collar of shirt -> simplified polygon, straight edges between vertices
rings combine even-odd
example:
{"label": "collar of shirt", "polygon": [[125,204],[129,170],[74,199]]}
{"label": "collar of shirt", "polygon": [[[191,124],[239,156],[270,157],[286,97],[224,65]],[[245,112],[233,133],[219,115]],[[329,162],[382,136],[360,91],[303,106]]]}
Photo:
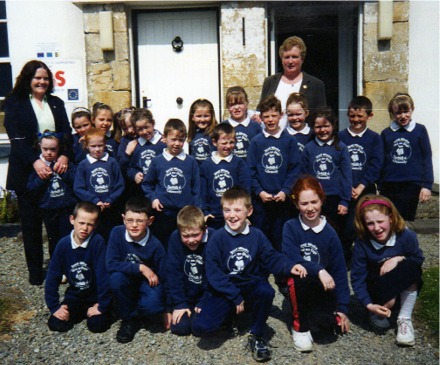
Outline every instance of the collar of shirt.
{"label": "collar of shirt", "polygon": [[[42,102],[43,100],[43,102],[47,102],[47,95],[44,95],[43,98]],[[29,95],[29,99],[32,101],[34,98],[32,94],[30,93]]]}
{"label": "collar of shirt", "polygon": [[316,137],[315,138],[316,143],[320,146],[324,146],[326,144],[330,146],[332,145],[334,140],[333,138],[330,140],[326,142],[324,142],[320,140]]}
{"label": "collar of shirt", "polygon": [[147,227],[146,234],[146,235],[142,240],[138,241],[133,240],[129,234],[128,233],[126,229],[125,232],[125,238],[127,242],[131,242],[136,243],[141,246],[144,247],[146,244],[149,238],[150,232],[148,228]]}
{"label": "collar of shirt", "polygon": [[208,229],[206,229],[202,239],[202,242],[205,243],[208,241],[208,236],[209,234]]}
{"label": "collar of shirt", "polygon": [[182,150],[178,155],[174,156],[167,152],[166,147],[163,151],[163,155],[166,160],[169,161],[170,161],[175,157],[181,160],[182,161],[184,161],[186,157],[186,153]]}
{"label": "collar of shirt", "polygon": [[351,131],[349,127],[348,126],[347,130],[349,134],[353,137],[362,137],[366,132],[368,128],[369,127],[364,128],[366,129],[360,133],[355,133]]}
{"label": "collar of shirt", "polygon": [[95,158],[90,156],[90,154],[87,154],[86,158],[87,158],[90,163],[92,164],[98,161],[107,161],[109,157],[108,153],[105,153],[103,157],[100,159],[99,160]]}
{"label": "collar of shirt", "polygon": [[86,249],[93,233],[85,240],[84,241],[81,245],[78,245],[75,241],[73,237],[74,233],[73,229],[70,236],[71,240],[71,245],[72,249],[82,248]]}
{"label": "collar of shirt", "polygon": [[226,223],[225,226],[224,225],[226,231],[233,236],[236,236],[240,234],[246,235],[249,234],[250,230],[249,226],[247,223],[245,229],[240,233],[233,231]]}
{"label": "collar of shirt", "polygon": [[106,130],[105,136],[108,138],[112,137],[111,136],[111,132],[109,129],[107,132]]}
{"label": "collar of shirt", "polygon": [[154,133],[153,137],[149,140],[144,139],[143,137],[139,137],[138,139],[138,143],[142,146],[143,146],[148,142],[149,142],[154,145],[162,139],[162,135],[159,131],[155,130]]}
{"label": "collar of shirt", "polygon": [[44,158],[41,153],[39,157],[40,157],[40,158],[46,165],[50,167],[52,162],[50,162],[44,159]]}
{"label": "collar of shirt", "polygon": [[393,131],[397,131],[398,130],[401,128],[405,129],[406,131],[411,132],[416,126],[416,122],[413,120],[411,120],[409,124],[403,127],[399,125],[399,124],[394,121],[392,121],[390,127]]}
{"label": "collar of shirt", "polygon": [[300,215],[298,216],[299,220],[302,227],[304,231],[306,231],[310,229],[314,232],[316,233],[320,233],[324,228],[327,222],[326,221],[326,217],[322,215],[320,217],[320,222],[317,226],[313,227],[310,227],[304,223]]}
{"label": "collar of shirt", "polygon": [[372,239],[370,241],[373,247],[377,250],[379,250],[386,246],[387,247],[391,247],[395,246],[396,242],[396,234],[394,233],[393,232],[389,239],[385,244],[381,244],[376,241]]}
{"label": "collar of shirt", "polygon": [[225,157],[221,157],[219,156],[217,151],[213,151],[211,155],[211,158],[214,163],[217,164],[224,160],[228,162],[232,162],[231,161],[233,157],[233,154],[228,155],[230,156]]}
{"label": "collar of shirt", "polygon": [[228,119],[229,122],[234,128],[238,126],[238,125],[242,125],[247,128],[251,121],[249,115],[244,121],[240,123],[236,121],[231,118]]}
{"label": "collar of shirt", "polygon": [[299,134],[308,135],[310,132],[310,127],[308,125],[304,125],[306,126],[300,131],[297,131],[294,129],[289,125],[286,128],[286,130],[290,133],[288,134],[294,135]]}
{"label": "collar of shirt", "polygon": [[264,130],[262,131],[264,136],[265,136],[265,138],[273,137],[279,139],[283,130],[280,129],[276,134],[272,134],[268,133]]}

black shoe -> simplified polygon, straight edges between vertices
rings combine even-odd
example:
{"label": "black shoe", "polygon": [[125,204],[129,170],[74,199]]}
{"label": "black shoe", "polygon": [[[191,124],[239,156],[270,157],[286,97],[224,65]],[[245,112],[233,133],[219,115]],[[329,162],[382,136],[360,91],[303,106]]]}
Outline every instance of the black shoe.
{"label": "black shoe", "polygon": [[140,328],[138,323],[136,321],[132,320],[122,320],[121,323],[119,330],[117,332],[116,336],[116,340],[121,343],[126,343],[131,342],[134,338],[135,335]]}
{"label": "black shoe", "polygon": [[248,346],[251,350],[253,359],[259,362],[263,362],[267,361],[271,359],[271,351],[269,350],[269,346],[270,346],[263,338],[250,334],[248,338]]}

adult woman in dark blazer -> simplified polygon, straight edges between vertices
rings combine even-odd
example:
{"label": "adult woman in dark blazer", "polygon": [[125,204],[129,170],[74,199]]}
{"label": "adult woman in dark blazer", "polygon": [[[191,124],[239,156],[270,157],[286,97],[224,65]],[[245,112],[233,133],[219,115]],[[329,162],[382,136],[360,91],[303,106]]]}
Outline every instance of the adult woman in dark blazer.
{"label": "adult woman in dark blazer", "polygon": [[47,129],[56,132],[60,135],[63,148],[53,168],[56,173],[64,173],[67,169],[69,160],[72,156],[72,138],[70,126],[63,101],[57,97],[52,95],[54,84],[52,73],[46,64],[40,61],[34,60],[28,62],[23,68],[10,95],[3,102],[2,108],[5,113],[4,123],[11,145],[6,187],[17,194],[26,260],[29,273],[29,282],[33,285],[41,285],[44,279],[43,270],[42,221],[38,207],[38,198],[27,192],[26,187],[30,173],[35,170],[41,179],[47,179],[52,173],[52,169],[39,158],[39,153],[35,147],[35,143],[40,133]]}
{"label": "adult woman in dark blazer", "polygon": [[325,85],[321,80],[302,71],[302,66],[306,56],[307,49],[305,43],[300,37],[292,36],[285,40],[279,49],[279,55],[282,61],[283,71],[274,75],[267,77],[264,81],[260,98],[260,102],[268,96],[273,94],[281,101],[283,109],[285,108],[287,99],[292,92],[299,92],[306,96],[310,112],[308,122],[316,110],[326,105]]}

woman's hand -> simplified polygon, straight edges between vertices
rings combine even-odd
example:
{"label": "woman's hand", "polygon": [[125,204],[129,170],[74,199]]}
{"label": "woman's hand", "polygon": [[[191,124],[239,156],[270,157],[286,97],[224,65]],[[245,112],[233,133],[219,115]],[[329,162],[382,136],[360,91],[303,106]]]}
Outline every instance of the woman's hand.
{"label": "woman's hand", "polygon": [[60,156],[59,156],[54,166],[54,171],[58,173],[58,174],[62,174],[66,172],[68,168],[69,159],[66,156],[62,155]]}
{"label": "woman's hand", "polygon": [[325,291],[332,290],[335,288],[335,283],[331,275],[324,269],[323,269],[319,271],[319,278],[323,286]]}
{"label": "woman's hand", "polygon": [[393,257],[384,262],[380,269],[380,276],[381,276],[391,271],[396,267],[398,263],[404,260],[404,256],[396,256],[394,257]]}
{"label": "woman's hand", "polygon": [[49,178],[52,174],[52,170],[51,169],[43,160],[39,159],[33,163],[33,167],[40,179],[45,180]]}

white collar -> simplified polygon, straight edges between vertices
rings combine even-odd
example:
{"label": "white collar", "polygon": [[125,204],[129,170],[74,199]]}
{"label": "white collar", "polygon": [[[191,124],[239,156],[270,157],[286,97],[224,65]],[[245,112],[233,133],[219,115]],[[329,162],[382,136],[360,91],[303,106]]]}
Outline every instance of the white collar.
{"label": "white collar", "polygon": [[105,134],[106,137],[109,138],[111,137],[111,132],[109,129]]}
{"label": "white collar", "polygon": [[75,241],[73,237],[74,232],[73,229],[70,235],[71,241],[71,248],[73,249],[82,248],[86,249],[93,233],[85,240],[84,241],[81,245],[78,245]]}
{"label": "white collar", "polygon": [[208,229],[206,229],[204,234],[202,238],[202,242],[205,243],[208,241],[208,236],[209,232],[208,234]]}
{"label": "white collar", "polygon": [[217,164],[224,160],[224,161],[231,162],[232,158],[233,158],[233,154],[228,155],[230,156],[225,157],[221,157],[219,156],[217,151],[213,151],[211,155],[211,158],[214,163]]}
{"label": "white collar", "polygon": [[347,127],[347,130],[349,134],[353,137],[362,137],[366,132],[368,128],[367,126],[361,133],[355,133],[351,131],[349,127]]}
{"label": "white collar", "polygon": [[411,120],[409,124],[403,127],[399,125],[399,124],[394,121],[391,122],[390,128],[394,131],[396,131],[402,128],[410,132],[416,127],[416,122],[413,120]]}
{"label": "white collar", "polygon": [[184,161],[186,157],[186,153],[182,150],[177,156],[171,155],[171,154],[167,152],[166,147],[163,151],[163,155],[166,160],[169,161],[170,161],[175,157],[181,160],[182,161]]}
{"label": "white collar", "polygon": [[87,154],[86,158],[87,158],[90,163],[92,164],[98,161],[107,161],[109,157],[108,153],[105,153],[102,158],[99,159],[99,160],[90,156],[90,154]]}
{"label": "white collar", "polygon": [[334,138],[333,138],[330,140],[326,142],[324,142],[318,139],[318,137],[315,137],[315,139],[316,143],[320,146],[324,146],[326,144],[330,146],[331,146],[334,140]]}
{"label": "white collar", "polygon": [[326,217],[322,215],[320,217],[320,222],[317,226],[313,227],[311,227],[305,224],[302,219],[300,215],[298,215],[300,223],[304,231],[306,231],[310,229],[314,232],[316,233],[320,233],[324,228],[327,222],[326,221]]}
{"label": "white collar", "polygon": [[159,131],[155,130],[154,129],[154,134],[152,138],[149,140],[144,139],[143,137],[139,137],[138,139],[138,143],[142,146],[144,146],[147,142],[147,141],[154,145],[162,139],[162,135]]}
{"label": "white collar", "polygon": [[250,230],[249,225],[247,224],[243,231],[240,233],[237,232],[232,230],[226,223],[224,227],[227,232],[233,236],[236,236],[240,234],[246,235],[249,234]]}
{"label": "white collar", "polygon": [[44,159],[43,155],[41,153],[40,155],[40,159],[48,166],[50,166],[52,162],[50,162]]}
{"label": "white collar", "polygon": [[392,233],[389,239],[385,244],[381,244],[376,241],[372,239],[370,239],[370,241],[373,247],[377,250],[379,250],[386,246],[387,247],[391,247],[395,246],[396,242],[396,234],[394,233]]}
{"label": "white collar", "polygon": [[300,131],[297,131],[289,125],[288,126],[287,124],[286,129],[289,133],[289,134],[294,135],[299,134],[308,135],[310,132],[310,128],[308,125],[304,125],[306,126]]}
{"label": "white collar", "polygon": [[238,122],[234,120],[231,118],[228,119],[229,122],[234,128],[238,126],[238,125],[242,125],[247,128],[251,121],[249,117],[245,117],[247,118],[241,122]]}
{"label": "white collar", "polygon": [[146,235],[142,240],[138,241],[133,240],[130,235],[129,235],[127,230],[125,230],[125,240],[128,242],[136,243],[141,246],[144,247],[146,244],[149,238],[150,232],[148,228],[147,227],[146,234]]}
{"label": "white collar", "polygon": [[265,129],[262,130],[262,131],[265,137],[266,138],[273,137],[279,139],[283,130],[281,129],[275,134],[273,134],[267,133]]}

